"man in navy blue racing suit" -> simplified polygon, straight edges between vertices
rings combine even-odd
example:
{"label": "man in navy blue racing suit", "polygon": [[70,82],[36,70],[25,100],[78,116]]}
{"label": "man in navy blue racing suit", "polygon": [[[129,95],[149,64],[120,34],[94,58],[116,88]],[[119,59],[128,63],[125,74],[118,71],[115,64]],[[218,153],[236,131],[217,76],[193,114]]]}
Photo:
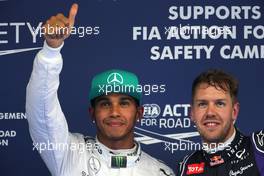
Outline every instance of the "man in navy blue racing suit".
{"label": "man in navy blue racing suit", "polygon": [[239,109],[239,103],[237,98],[238,90],[238,81],[232,76],[221,70],[214,69],[201,73],[194,81],[192,87],[192,97],[191,118],[201,136],[203,144],[201,149],[185,157],[179,165],[179,169],[178,176],[194,175],[213,176],[264,176],[264,130],[252,134],[252,136],[248,137],[242,134],[234,125],[238,115]]}

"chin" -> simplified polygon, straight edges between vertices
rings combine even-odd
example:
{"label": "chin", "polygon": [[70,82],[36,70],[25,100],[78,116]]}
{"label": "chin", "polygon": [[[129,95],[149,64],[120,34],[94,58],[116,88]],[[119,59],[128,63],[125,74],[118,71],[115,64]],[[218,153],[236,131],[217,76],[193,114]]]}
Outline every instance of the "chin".
{"label": "chin", "polygon": [[115,134],[113,135],[108,135],[109,139],[117,141],[121,140],[125,138],[124,135],[120,135],[119,133],[119,135]]}
{"label": "chin", "polygon": [[216,138],[210,137],[203,137],[203,140],[208,143],[217,143],[221,142],[219,138],[215,137]]}
{"label": "chin", "polygon": [[222,136],[224,135],[217,133],[213,133],[209,135],[203,135],[202,137],[204,141],[211,143],[216,143],[225,142],[223,140],[226,138]]}
{"label": "chin", "polygon": [[222,135],[218,133],[220,132],[214,131],[203,130],[198,132],[200,133],[202,140],[203,138],[203,141],[212,143],[213,142],[218,142],[220,140],[221,136]]}

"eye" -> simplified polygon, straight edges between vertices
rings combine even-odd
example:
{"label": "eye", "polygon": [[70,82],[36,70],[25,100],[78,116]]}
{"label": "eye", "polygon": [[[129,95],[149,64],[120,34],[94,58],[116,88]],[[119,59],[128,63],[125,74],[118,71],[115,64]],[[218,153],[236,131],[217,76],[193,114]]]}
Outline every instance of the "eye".
{"label": "eye", "polygon": [[200,108],[205,108],[207,105],[207,103],[205,102],[200,102],[196,105]]}
{"label": "eye", "polygon": [[122,107],[126,107],[130,105],[130,101],[126,100],[122,100],[120,103],[120,104]]}
{"label": "eye", "polygon": [[103,108],[111,107],[109,106],[111,105],[110,102],[106,101],[103,101],[99,103],[99,106]]}
{"label": "eye", "polygon": [[217,101],[216,104],[217,107],[224,107],[226,105],[225,102],[221,101]]}

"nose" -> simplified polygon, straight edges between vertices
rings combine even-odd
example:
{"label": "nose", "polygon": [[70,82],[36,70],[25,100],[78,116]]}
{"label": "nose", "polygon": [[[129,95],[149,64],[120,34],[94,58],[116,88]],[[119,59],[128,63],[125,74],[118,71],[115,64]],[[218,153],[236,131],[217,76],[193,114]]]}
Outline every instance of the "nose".
{"label": "nose", "polygon": [[113,106],[112,104],[111,111],[111,115],[109,116],[114,117],[119,117],[120,115],[120,109],[119,105],[114,104]]}
{"label": "nose", "polygon": [[206,113],[208,116],[214,116],[216,114],[215,107],[213,103],[209,103]]}

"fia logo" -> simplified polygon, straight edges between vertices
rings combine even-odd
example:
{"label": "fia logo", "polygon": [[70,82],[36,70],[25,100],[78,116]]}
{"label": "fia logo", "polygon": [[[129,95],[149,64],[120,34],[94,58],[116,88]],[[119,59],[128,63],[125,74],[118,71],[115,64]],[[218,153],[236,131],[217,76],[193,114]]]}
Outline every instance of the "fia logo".
{"label": "fia logo", "polygon": [[159,105],[155,104],[144,104],[143,107],[144,108],[143,117],[151,118],[155,118],[158,117],[161,111]]}

